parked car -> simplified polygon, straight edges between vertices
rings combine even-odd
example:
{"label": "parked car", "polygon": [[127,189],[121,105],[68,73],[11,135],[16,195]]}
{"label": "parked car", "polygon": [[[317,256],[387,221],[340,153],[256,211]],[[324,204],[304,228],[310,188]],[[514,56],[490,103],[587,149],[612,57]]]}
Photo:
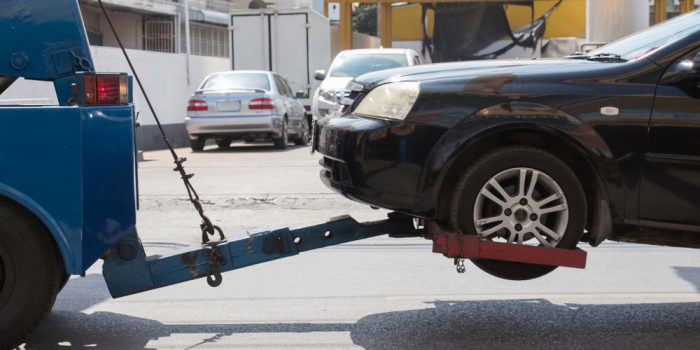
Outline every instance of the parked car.
{"label": "parked car", "polygon": [[414,50],[408,49],[357,49],[342,51],[336,56],[327,72],[323,70],[315,71],[314,78],[323,82],[313,94],[311,109],[314,118],[321,118],[326,116],[342,107],[340,103],[341,99],[348,96],[349,91],[346,86],[353,78],[366,73],[393,68],[410,66],[422,64],[422,59]]}
{"label": "parked car", "polygon": [[261,71],[230,71],[214,73],[207,76],[188,102],[185,123],[193,152],[203,150],[207,139],[214,138],[218,147],[227,149],[235,138],[248,141],[261,140],[272,140],[276,148],[286,148],[290,139],[297,145],[306,145],[309,141],[311,120],[307,114],[304,107],[296,98],[302,98],[303,92],[293,94],[285,78],[273,72]]}
{"label": "parked car", "polygon": [[[321,179],[330,187],[352,199],[429,220],[443,221],[469,235],[479,235],[482,239],[507,243],[572,248],[581,240],[596,246],[605,239],[700,248],[700,12],[696,11],[672,19],[592,51],[560,59],[470,61],[397,69],[367,74],[356,78],[344,115],[318,120],[314,148],[323,154]],[[550,272],[552,267],[477,259],[474,264],[495,276],[512,279],[530,279]]]}

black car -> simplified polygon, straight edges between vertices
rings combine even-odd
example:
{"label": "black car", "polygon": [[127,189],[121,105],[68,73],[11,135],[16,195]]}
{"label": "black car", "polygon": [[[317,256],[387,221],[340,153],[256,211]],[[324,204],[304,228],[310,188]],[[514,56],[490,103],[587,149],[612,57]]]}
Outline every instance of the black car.
{"label": "black car", "polygon": [[[694,247],[700,247],[700,12],[696,11],[667,21],[586,54],[575,54],[564,59],[497,60],[450,63],[390,70],[360,76],[350,86],[352,92],[343,115],[319,120],[314,136],[315,149],[323,154],[321,177],[326,184],[351,199],[424,219],[442,221],[462,231],[492,241],[571,248],[583,240],[595,246],[606,239]],[[526,279],[541,276],[554,268],[480,259],[474,263],[495,276],[512,279]]]}

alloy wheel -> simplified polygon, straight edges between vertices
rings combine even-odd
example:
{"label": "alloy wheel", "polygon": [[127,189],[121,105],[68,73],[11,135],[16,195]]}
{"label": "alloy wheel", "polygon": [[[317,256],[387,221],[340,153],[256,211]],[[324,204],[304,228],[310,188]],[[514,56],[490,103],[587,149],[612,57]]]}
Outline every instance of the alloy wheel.
{"label": "alloy wheel", "polygon": [[473,216],[476,233],[483,239],[518,244],[540,245],[551,247],[557,246],[566,232],[569,216],[569,210],[565,194],[557,182],[543,172],[535,169],[523,167],[518,167],[505,170],[490,178],[481,188],[475,202]]}

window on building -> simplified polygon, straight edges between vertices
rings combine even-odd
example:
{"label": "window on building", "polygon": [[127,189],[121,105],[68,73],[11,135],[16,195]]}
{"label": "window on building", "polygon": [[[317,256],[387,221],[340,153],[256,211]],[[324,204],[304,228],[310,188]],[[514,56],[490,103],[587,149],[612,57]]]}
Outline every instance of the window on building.
{"label": "window on building", "polygon": [[201,23],[191,22],[190,27],[190,33],[191,53],[195,55],[222,57],[229,57],[229,44],[228,31],[226,27],[205,24]]}
{"label": "window on building", "polygon": [[162,16],[145,16],[143,25],[144,50],[175,53],[175,43],[174,22],[172,17]]}

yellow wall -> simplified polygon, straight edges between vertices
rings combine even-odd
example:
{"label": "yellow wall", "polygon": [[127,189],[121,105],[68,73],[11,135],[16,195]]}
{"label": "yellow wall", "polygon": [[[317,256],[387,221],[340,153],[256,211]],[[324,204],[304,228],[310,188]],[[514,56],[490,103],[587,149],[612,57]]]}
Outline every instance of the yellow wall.
{"label": "yellow wall", "polygon": [[[549,18],[546,24],[545,38],[560,37],[576,37],[583,38],[586,34],[586,0],[564,0],[558,9],[555,10]],[[512,30],[531,23],[531,12],[529,7],[509,5],[506,11]],[[535,2],[534,14],[537,19],[551,8],[556,2],[556,0],[539,0]]]}
{"label": "yellow wall", "polygon": [[[547,22],[545,38],[560,37],[585,37],[586,31],[586,0],[564,0],[559,8],[552,13]],[[421,7],[418,3],[404,6],[394,7],[392,13],[392,22],[393,40],[402,41],[422,40]],[[512,29],[516,29],[531,22],[530,7],[510,5],[505,9]],[[555,4],[557,0],[535,0],[535,19],[547,11]],[[433,24],[433,11],[428,11],[428,31],[432,36]]]}

